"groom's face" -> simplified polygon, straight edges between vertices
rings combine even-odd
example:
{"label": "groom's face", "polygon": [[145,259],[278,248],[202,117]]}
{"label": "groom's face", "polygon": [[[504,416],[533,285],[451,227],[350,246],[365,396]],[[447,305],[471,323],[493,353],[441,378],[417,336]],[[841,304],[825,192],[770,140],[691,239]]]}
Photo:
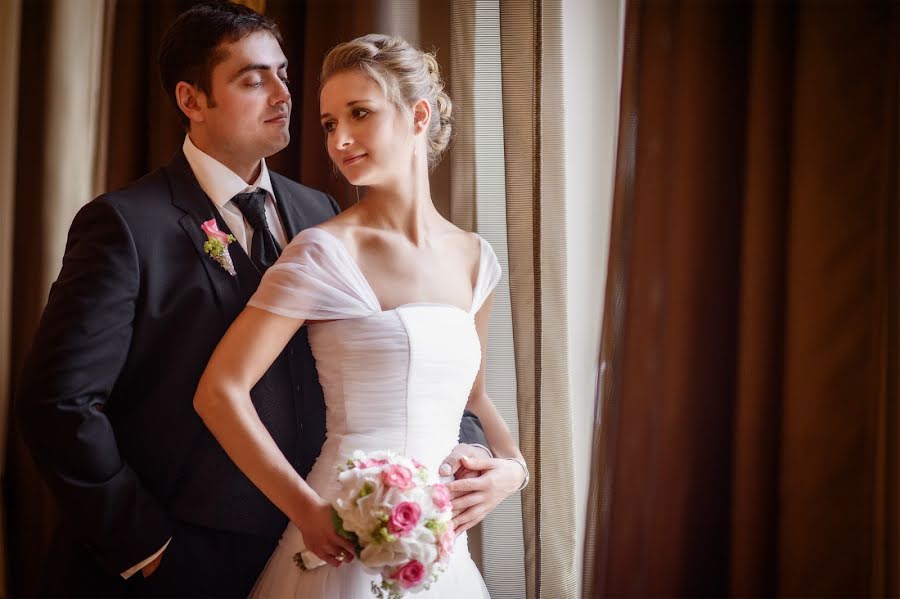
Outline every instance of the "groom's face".
{"label": "groom's face", "polygon": [[257,32],[233,43],[222,44],[218,49],[227,56],[214,67],[211,76],[211,97],[207,98],[204,114],[204,124],[210,142],[222,153],[254,159],[270,156],[284,148],[290,140],[289,125],[291,106],[291,96],[287,86],[287,60],[277,40],[267,32]]}

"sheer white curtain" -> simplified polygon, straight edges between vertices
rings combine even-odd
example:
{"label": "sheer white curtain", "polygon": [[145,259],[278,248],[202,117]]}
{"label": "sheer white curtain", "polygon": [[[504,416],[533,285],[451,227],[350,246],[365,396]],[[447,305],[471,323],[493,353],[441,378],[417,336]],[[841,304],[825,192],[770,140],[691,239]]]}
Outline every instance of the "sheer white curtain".
{"label": "sheer white curtain", "polygon": [[44,297],[60,267],[69,225],[77,210],[95,195],[97,181],[104,178],[97,173],[104,166],[96,160],[103,146],[100,133],[105,131],[101,108],[104,56],[104,46],[108,4],[111,10],[113,0],[56,0],[52,3],[49,36],[48,93],[46,99],[47,121],[43,171],[45,186],[42,201],[44,206],[42,227],[46,246],[45,259],[41,269]]}
{"label": "sheer white curtain", "polygon": [[477,231],[493,244],[506,274],[496,291],[488,358],[489,392],[512,428],[518,432],[520,445],[532,471],[532,485],[521,495],[509,499],[482,525],[483,573],[494,597],[578,597],[590,457],[591,429],[609,233],[621,55],[621,2],[557,1],[469,0],[453,4],[451,23],[452,55],[451,83],[457,121],[451,155],[451,218],[461,227]]}

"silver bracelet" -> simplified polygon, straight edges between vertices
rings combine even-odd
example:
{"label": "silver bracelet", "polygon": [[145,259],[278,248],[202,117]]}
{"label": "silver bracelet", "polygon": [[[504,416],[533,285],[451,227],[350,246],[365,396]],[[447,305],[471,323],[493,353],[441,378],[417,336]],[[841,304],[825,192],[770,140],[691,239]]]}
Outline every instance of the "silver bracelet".
{"label": "silver bracelet", "polygon": [[515,492],[522,491],[528,484],[530,480],[530,474],[526,464],[524,460],[514,457],[503,457],[502,459],[509,460],[513,461],[518,464],[522,467],[525,473],[525,478],[520,486]]}
{"label": "silver bracelet", "polygon": [[469,445],[472,447],[482,448],[488,455],[490,459],[494,457],[494,455],[488,447],[482,444],[478,443],[471,443],[467,445]]}

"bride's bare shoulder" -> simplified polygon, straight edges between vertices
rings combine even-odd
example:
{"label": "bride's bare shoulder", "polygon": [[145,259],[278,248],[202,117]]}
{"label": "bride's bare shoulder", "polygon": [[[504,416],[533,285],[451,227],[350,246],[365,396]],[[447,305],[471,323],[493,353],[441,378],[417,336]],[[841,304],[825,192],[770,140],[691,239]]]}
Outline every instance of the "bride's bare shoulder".
{"label": "bride's bare shoulder", "polygon": [[466,263],[471,265],[477,269],[481,255],[481,239],[479,235],[473,232],[467,231],[448,221],[447,220],[444,231],[444,237],[447,249],[455,252]]}
{"label": "bride's bare shoulder", "polygon": [[372,227],[360,214],[356,214],[352,207],[340,214],[316,226],[325,231],[341,242],[350,255],[358,260],[361,254],[374,252],[378,253],[382,251],[386,245],[383,233]]}
{"label": "bride's bare shoulder", "polygon": [[353,241],[356,233],[360,227],[361,223],[355,210],[351,207],[337,215],[315,226],[315,228],[323,230],[347,244]]}

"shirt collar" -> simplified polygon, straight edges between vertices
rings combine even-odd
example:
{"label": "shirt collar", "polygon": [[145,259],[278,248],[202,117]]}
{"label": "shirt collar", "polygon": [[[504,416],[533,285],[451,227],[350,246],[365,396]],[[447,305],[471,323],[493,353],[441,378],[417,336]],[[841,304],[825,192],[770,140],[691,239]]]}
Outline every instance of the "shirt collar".
{"label": "shirt collar", "polygon": [[222,208],[236,195],[243,192],[254,191],[258,188],[266,191],[274,200],[275,198],[268,169],[264,157],[261,161],[260,173],[253,185],[248,185],[243,179],[227,167],[195,146],[187,134],[182,148],[186,158],[200,186],[217,207]]}

